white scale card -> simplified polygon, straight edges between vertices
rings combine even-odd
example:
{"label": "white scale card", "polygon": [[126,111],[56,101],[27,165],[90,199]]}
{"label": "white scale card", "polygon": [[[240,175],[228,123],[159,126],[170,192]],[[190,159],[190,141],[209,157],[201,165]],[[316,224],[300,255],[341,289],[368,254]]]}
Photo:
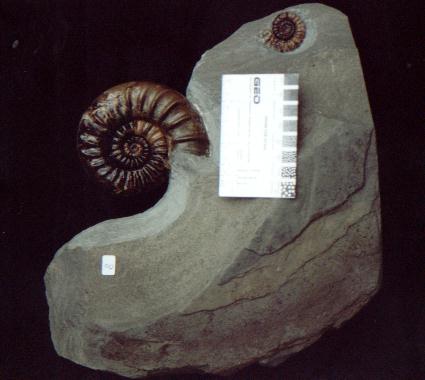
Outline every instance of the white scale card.
{"label": "white scale card", "polygon": [[102,275],[110,276],[115,275],[116,263],[116,259],[115,255],[103,255],[101,261],[101,271]]}
{"label": "white scale card", "polygon": [[257,197],[280,198],[295,198],[296,190],[297,125],[298,121],[298,74],[228,74],[222,76],[222,99],[220,156],[219,197]]}

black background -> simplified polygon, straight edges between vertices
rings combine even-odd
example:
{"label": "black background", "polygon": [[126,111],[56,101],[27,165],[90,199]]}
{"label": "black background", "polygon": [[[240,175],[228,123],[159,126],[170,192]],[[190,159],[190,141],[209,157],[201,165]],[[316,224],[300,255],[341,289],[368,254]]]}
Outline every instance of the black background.
{"label": "black background", "polygon": [[[115,84],[133,80],[150,80],[165,84],[184,93],[193,68],[203,52],[229,36],[241,25],[297,3],[293,1],[226,1],[222,0],[200,1],[6,1],[0,0],[0,175],[1,301],[0,378],[6,380],[53,379],[122,379],[117,375],[91,370],[59,357],[55,352],[50,338],[43,275],[56,250],[80,231],[102,220],[140,212],[156,202],[165,189],[149,196],[120,200],[107,195],[85,177],[75,150],[76,130],[81,115],[94,97]],[[382,289],[365,308],[339,330],[330,331],[318,342],[274,369],[250,366],[230,376],[234,379],[425,379],[425,271],[423,235],[423,173],[424,75],[425,15],[423,1],[323,1],[348,15],[361,58],[377,134],[380,174],[383,232],[383,268]],[[160,379],[218,379],[207,375],[175,375]]]}

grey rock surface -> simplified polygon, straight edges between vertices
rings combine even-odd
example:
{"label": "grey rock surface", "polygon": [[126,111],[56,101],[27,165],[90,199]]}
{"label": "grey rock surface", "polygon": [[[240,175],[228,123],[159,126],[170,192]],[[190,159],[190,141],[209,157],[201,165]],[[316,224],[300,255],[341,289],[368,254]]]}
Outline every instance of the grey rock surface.
{"label": "grey rock surface", "polygon": [[[189,98],[202,114],[211,140],[211,157],[202,158],[175,151],[169,187],[165,195],[153,208],[139,215],[103,222],[80,233],[57,252],[45,275],[52,340],[59,355],[91,368],[111,371],[132,378],[184,370],[223,373],[257,362],[266,365],[277,365],[291,354],[315,342],[328,329],[338,327],[362,308],[379,288],[381,259],[379,194],[375,136],[359,59],[346,16],[332,8],[317,3],[289,8],[302,16],[307,28],[306,39],[298,49],[290,53],[280,53],[265,46],[259,36],[269,26],[277,13],[244,25],[226,40],[205,53],[195,67],[187,92]],[[300,73],[300,114],[297,199],[242,199],[218,197],[218,172],[221,75],[225,73]],[[100,261],[104,254],[117,255],[116,276],[101,276]]]}

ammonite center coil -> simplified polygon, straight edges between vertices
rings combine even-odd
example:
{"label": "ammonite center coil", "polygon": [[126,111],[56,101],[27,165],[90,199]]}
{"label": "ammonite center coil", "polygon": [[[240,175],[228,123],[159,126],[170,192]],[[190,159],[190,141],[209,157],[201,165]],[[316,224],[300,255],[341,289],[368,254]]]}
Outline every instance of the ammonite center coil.
{"label": "ammonite center coil", "polygon": [[207,155],[209,143],[201,118],[183,95],[165,86],[149,82],[129,82],[114,87],[101,94],[84,113],[80,122],[78,134],[78,151],[81,159],[89,174],[117,194],[128,194],[151,190],[167,180],[170,167],[170,153],[177,146],[190,153],[198,155]]}
{"label": "ammonite center coil", "polygon": [[264,36],[264,40],[267,45],[281,52],[286,52],[291,51],[299,47],[305,38],[306,30],[304,23],[299,16],[291,12],[282,12],[273,21],[271,30],[266,32]]}

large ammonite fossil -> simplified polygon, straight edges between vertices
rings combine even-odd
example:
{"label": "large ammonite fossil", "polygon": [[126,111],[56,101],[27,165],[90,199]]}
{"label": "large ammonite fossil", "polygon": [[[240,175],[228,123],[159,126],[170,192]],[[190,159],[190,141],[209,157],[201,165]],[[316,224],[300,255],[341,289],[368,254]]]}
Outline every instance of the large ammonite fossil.
{"label": "large ammonite fossil", "polygon": [[207,155],[209,143],[201,118],[183,95],[163,85],[149,82],[129,82],[111,88],[97,97],[82,116],[79,126],[77,147],[81,159],[90,174],[117,194],[129,194],[153,189],[167,180],[170,167],[170,153],[177,146],[188,152],[198,155]]}
{"label": "large ammonite fossil", "polygon": [[267,45],[281,52],[287,52],[296,49],[304,40],[306,33],[306,29],[304,23],[299,16],[291,12],[282,12],[273,20],[271,31],[266,31],[264,35],[264,40]]}

